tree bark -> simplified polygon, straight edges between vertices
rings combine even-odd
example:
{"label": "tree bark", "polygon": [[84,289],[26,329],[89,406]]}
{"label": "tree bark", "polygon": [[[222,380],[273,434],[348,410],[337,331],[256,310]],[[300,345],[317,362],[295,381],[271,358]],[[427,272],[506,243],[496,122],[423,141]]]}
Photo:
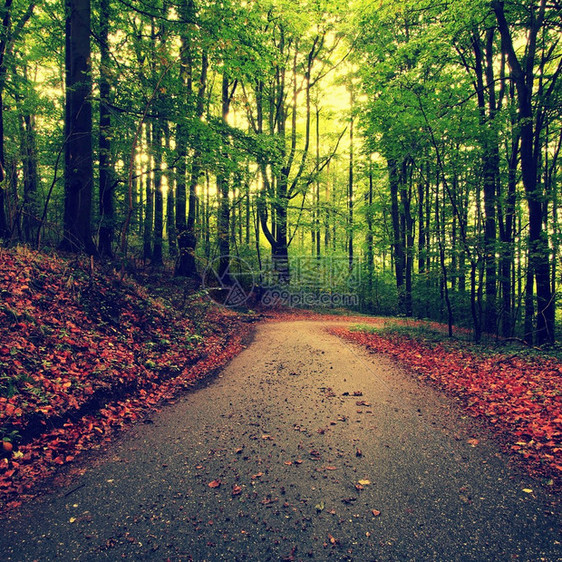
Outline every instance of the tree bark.
{"label": "tree bark", "polygon": [[502,40],[502,48],[507,56],[517,91],[518,116],[521,138],[520,158],[523,184],[525,189],[529,215],[529,266],[535,278],[536,288],[536,344],[554,343],[555,335],[555,296],[551,289],[550,268],[551,257],[548,241],[548,235],[543,226],[545,192],[538,181],[538,160],[540,153],[540,143],[536,142],[541,132],[540,126],[535,127],[532,99],[535,74],[534,64],[537,36],[543,24],[547,0],[541,0],[528,25],[527,44],[524,67],[515,50],[513,38],[504,11],[504,1],[493,0],[492,3]]}
{"label": "tree bark", "polygon": [[110,68],[111,60],[108,41],[109,37],[110,13],[110,0],[100,0],[99,16],[100,20],[99,42],[100,46],[100,78],[99,89],[100,97],[99,120],[99,202],[100,222],[98,248],[100,255],[108,257],[113,257],[113,247],[115,223],[114,195],[115,181],[111,152],[111,139],[112,135],[110,106],[111,100]]}
{"label": "tree bark", "polygon": [[405,313],[405,273],[406,259],[403,238],[403,229],[401,228],[399,195],[400,187],[400,173],[397,161],[389,158],[388,163],[389,182],[391,201],[391,212],[393,239],[393,249],[395,273],[398,296],[399,309],[401,313]]}
{"label": "tree bark", "polygon": [[92,128],[92,116],[91,97],[92,93],[90,40],[91,26],[90,0],[67,0],[66,31],[66,58],[65,159],[64,231],[61,249],[74,252],[84,251],[91,254],[96,253],[91,231],[91,221],[93,177]]}

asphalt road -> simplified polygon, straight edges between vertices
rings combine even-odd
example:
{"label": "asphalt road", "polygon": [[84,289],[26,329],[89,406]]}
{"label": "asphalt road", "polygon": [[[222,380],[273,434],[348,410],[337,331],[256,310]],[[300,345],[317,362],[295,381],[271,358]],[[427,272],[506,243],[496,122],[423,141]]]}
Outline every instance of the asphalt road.
{"label": "asphalt road", "polygon": [[66,485],[0,523],[0,559],[5,560],[79,560],[264,561],[268,560],[445,561],[562,561],[560,521],[551,499],[537,483],[510,467],[496,444],[477,423],[464,417],[454,402],[416,381],[384,357],[371,355],[326,333],[319,322],[285,322],[259,325],[253,343],[210,384],[187,395],[130,430],[108,450],[89,460]]}

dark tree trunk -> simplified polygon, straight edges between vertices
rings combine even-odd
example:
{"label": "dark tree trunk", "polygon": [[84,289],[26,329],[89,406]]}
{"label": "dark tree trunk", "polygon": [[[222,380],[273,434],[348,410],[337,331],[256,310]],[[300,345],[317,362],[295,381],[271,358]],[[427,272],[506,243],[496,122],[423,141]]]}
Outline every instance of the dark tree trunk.
{"label": "dark tree trunk", "polygon": [[[219,257],[218,276],[223,282],[230,283],[230,277],[229,273],[230,261],[230,174],[224,169],[217,174],[217,192],[219,200],[217,227]],[[230,109],[230,105],[235,86],[231,83],[228,74],[224,73],[222,80],[222,119],[224,124],[226,124]],[[223,152],[222,156],[225,161],[228,157],[227,152],[228,139],[225,131],[223,139]]]}
{"label": "dark tree trunk", "polygon": [[99,33],[100,53],[100,78],[99,91],[100,95],[99,122],[99,202],[100,222],[98,248],[100,255],[112,258],[115,225],[114,194],[115,182],[111,151],[111,139],[112,135],[110,106],[111,98],[110,70],[111,60],[108,41],[110,16],[110,0],[100,0],[100,29]]}
{"label": "dark tree trunk", "polygon": [[163,161],[162,132],[162,125],[158,116],[153,123],[153,129],[152,148],[154,156],[154,225],[153,250],[151,262],[154,266],[159,267],[163,265],[163,214],[164,210],[163,205],[162,178],[163,173],[162,169]]}
{"label": "dark tree trunk", "polygon": [[367,195],[367,205],[368,205],[366,214],[367,230],[366,238],[367,254],[367,274],[368,302],[369,310],[372,311],[373,305],[372,291],[373,291],[374,258],[374,247],[373,224],[373,191],[374,185],[373,177],[372,164],[369,160],[369,187]]}
{"label": "dark tree trunk", "polygon": [[391,214],[393,234],[393,249],[395,273],[399,304],[400,313],[405,313],[405,258],[405,251],[403,239],[403,229],[401,228],[399,195],[400,185],[400,173],[398,167],[398,163],[394,160],[388,160],[389,182],[391,201]]}
{"label": "dark tree trunk", "polygon": [[536,41],[544,20],[546,1],[540,0],[539,5],[532,15],[528,30],[526,57],[526,65],[522,65],[515,50],[512,36],[505,15],[503,1],[493,0],[492,5],[495,13],[502,39],[502,47],[507,56],[516,87],[521,141],[520,158],[523,183],[527,199],[529,218],[529,266],[535,278],[537,299],[536,304],[536,341],[538,345],[555,342],[555,296],[551,289],[550,266],[551,258],[548,240],[548,235],[543,226],[545,192],[538,181],[538,160],[540,153],[540,142],[535,143],[541,133],[541,128],[535,125],[532,101],[535,70],[533,64],[536,53]]}
{"label": "dark tree trunk", "polygon": [[92,94],[90,36],[90,0],[67,0],[66,29],[66,58],[65,165],[64,232],[61,249],[74,252],[85,251],[91,254],[96,253],[91,232],[91,219],[93,179],[92,128],[92,117],[91,98]]}
{"label": "dark tree trunk", "polygon": [[39,178],[38,173],[36,132],[34,116],[25,111],[21,118],[21,146],[23,170],[23,185],[24,189],[22,215],[22,228],[23,238],[26,242],[31,243],[35,242],[40,224],[40,211],[38,205]]}
{"label": "dark tree trunk", "polygon": [[484,204],[485,217],[484,240],[485,301],[484,331],[488,333],[497,333],[497,303],[496,230],[496,212],[499,177],[499,157],[498,138],[495,128],[495,119],[497,111],[496,102],[493,53],[494,28],[487,30],[485,50],[483,51],[480,38],[476,34],[473,38],[473,46],[475,58],[476,88],[479,110],[480,124],[483,129],[481,133]]}
{"label": "dark tree trunk", "polygon": [[[188,189],[187,182],[187,125],[182,120],[178,125],[177,136],[176,197],[176,225],[178,249],[178,256],[175,269],[175,276],[198,278],[197,266],[195,258],[195,251],[197,243],[197,238],[195,229],[197,205],[197,187],[201,173],[201,150],[199,146],[195,146],[192,162]],[[182,38],[181,65],[181,79],[185,89],[185,101],[187,96],[193,93],[193,55],[191,51],[190,37],[186,35]],[[201,69],[197,99],[196,115],[199,119],[203,117],[206,92],[208,61],[207,55],[204,51],[201,58]],[[184,17],[191,20],[195,19],[195,8],[192,1],[187,1]]]}
{"label": "dark tree trunk", "polygon": [[414,254],[414,221],[411,214],[411,181],[408,162],[404,160],[402,168],[400,191],[401,213],[403,217],[403,233],[402,238],[405,248],[404,256],[405,262],[404,277],[405,275],[404,310],[406,316],[411,317],[413,313],[412,294],[412,281]]}
{"label": "dark tree trunk", "polygon": [[5,0],[2,15],[2,32],[0,40],[0,238],[7,238],[10,234],[10,230],[7,218],[6,210],[7,204],[7,192],[2,184],[6,178],[6,166],[4,144],[4,109],[3,98],[6,76],[6,68],[5,57],[8,44],[8,34],[11,22],[11,16],[13,0]]}
{"label": "dark tree trunk", "polygon": [[[145,180],[145,199],[143,223],[143,260],[146,262],[151,261],[153,253],[152,246],[153,233],[154,211],[154,193],[152,181],[150,173],[146,173]],[[151,128],[149,123],[146,126],[147,146],[151,146],[152,141]],[[151,168],[153,164],[151,159],[149,159],[148,167]]]}

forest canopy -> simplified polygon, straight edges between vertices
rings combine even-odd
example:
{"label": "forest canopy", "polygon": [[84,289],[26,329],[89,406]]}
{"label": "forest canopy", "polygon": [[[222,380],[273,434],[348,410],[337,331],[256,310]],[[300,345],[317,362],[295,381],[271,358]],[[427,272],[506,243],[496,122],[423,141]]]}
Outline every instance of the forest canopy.
{"label": "forest canopy", "polygon": [[554,343],[562,312],[557,296],[561,273],[559,188],[562,110],[562,10],[559,0],[404,0],[302,0],[220,0],[2,0],[0,48],[0,235],[5,245],[24,244],[36,249],[54,248],[127,265],[171,266],[178,277],[199,280],[211,268],[220,284],[236,280],[245,298],[254,284],[269,299],[354,307],[364,312],[428,318],[472,329],[476,341],[485,334],[520,339],[535,345]]}

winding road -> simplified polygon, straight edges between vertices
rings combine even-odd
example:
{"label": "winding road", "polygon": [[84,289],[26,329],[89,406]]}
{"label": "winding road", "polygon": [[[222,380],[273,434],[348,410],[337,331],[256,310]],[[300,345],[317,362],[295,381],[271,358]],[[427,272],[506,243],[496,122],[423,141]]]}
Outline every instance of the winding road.
{"label": "winding road", "polygon": [[82,463],[65,485],[22,510],[1,522],[0,551],[2,560],[79,560],[264,561],[268,560],[443,561],[562,561],[560,521],[552,499],[536,483],[510,466],[497,445],[477,422],[464,417],[454,401],[425,386],[384,357],[372,355],[327,333],[323,322],[293,321],[259,324],[253,342],[209,384],[186,395],[128,431],[107,450]]}

